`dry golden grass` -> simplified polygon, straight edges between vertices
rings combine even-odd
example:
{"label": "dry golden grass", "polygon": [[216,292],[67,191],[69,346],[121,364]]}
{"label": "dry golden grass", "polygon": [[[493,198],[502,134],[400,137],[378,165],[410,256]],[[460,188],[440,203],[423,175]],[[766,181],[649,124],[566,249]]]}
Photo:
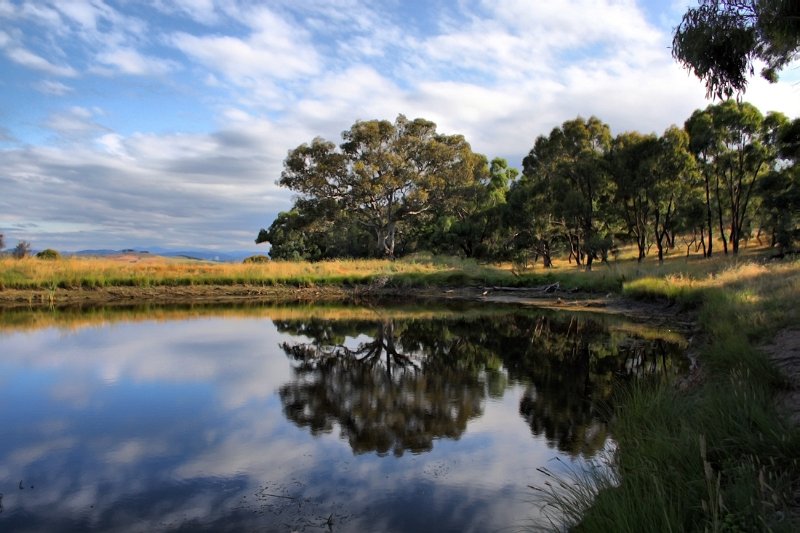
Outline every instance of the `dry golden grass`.
{"label": "dry golden grass", "polygon": [[217,263],[158,257],[127,256],[113,258],[72,257],[54,261],[43,261],[33,258],[18,260],[7,258],[0,259],[0,288],[34,288],[43,289],[59,287],[64,288],[122,286],[237,284],[308,284],[330,282],[334,283],[367,281],[371,278],[406,273],[423,274],[446,271],[455,267],[430,262],[371,260],[341,260],[312,263],[306,262],[273,262],[254,264]]}

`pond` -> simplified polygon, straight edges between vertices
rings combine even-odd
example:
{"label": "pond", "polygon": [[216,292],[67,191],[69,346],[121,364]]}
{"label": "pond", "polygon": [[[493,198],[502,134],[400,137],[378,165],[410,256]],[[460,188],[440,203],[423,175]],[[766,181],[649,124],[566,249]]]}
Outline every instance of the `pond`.
{"label": "pond", "polygon": [[0,531],[232,531],[496,531],[531,527],[544,521],[530,486],[545,482],[540,467],[556,472],[578,467],[613,445],[605,419],[615,385],[634,376],[682,372],[682,337],[612,317],[548,312],[529,307],[439,304],[398,306],[348,306],[150,307],[0,312]]}

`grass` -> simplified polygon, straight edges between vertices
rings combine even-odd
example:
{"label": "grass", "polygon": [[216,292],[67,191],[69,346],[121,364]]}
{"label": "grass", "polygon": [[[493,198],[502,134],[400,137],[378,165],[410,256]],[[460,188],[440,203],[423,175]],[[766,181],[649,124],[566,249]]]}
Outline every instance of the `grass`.
{"label": "grass", "polygon": [[665,382],[640,382],[621,392],[613,416],[612,432],[619,446],[614,458],[603,468],[591,468],[550,485],[547,494],[550,504],[564,511],[565,519],[578,531],[797,531],[800,527],[797,498],[800,491],[800,431],[776,411],[774,393],[786,384],[757,346],[781,328],[800,324],[797,303],[800,299],[800,261],[766,264],[754,260],[717,260],[691,266],[693,271],[643,276],[624,285],[623,293],[635,298],[660,298],[699,308],[698,322],[704,339],[698,355],[703,374],[699,383],[686,389]]}
{"label": "grass", "polygon": [[681,274],[692,269],[697,260],[672,259],[657,267],[652,264],[642,265],[630,260],[616,261],[597,266],[593,272],[585,272],[564,261],[556,261],[554,269],[534,269],[523,272],[514,272],[510,265],[491,265],[456,258],[418,255],[394,261],[380,260],[336,260],[311,263],[278,261],[242,264],[220,263],[139,255],[116,258],[71,257],[48,261],[32,258],[17,260],[8,257],[0,258],[0,289],[24,289],[41,290],[114,287],[119,286],[134,287],[216,285],[292,286],[301,287],[321,285],[351,285],[366,284],[379,280],[393,287],[488,286],[532,287],[559,282],[563,288],[600,292],[619,292],[627,281],[649,275]]}
{"label": "grass", "polygon": [[153,258],[125,261],[114,259],[73,257],[54,261],[43,261],[33,258],[19,260],[0,258],[0,288],[15,289],[47,289],[53,287],[68,289],[123,286],[146,287],[154,286],[233,285],[239,284],[264,286],[279,285],[302,286],[329,284],[347,284],[366,283],[378,277],[402,274],[423,274],[456,268],[452,266],[406,261],[396,261],[340,260],[315,263],[301,262],[279,262],[236,264]]}

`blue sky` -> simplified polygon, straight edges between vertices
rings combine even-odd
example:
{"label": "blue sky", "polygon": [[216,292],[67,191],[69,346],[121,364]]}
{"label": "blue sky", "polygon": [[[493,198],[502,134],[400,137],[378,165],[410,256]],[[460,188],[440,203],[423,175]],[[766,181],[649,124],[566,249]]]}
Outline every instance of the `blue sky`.
{"label": "blue sky", "polygon": [[[517,167],[537,136],[578,115],[596,115],[618,132],[629,130],[661,132],[673,123],[681,124],[694,109],[708,105],[703,85],[674,63],[670,55],[671,30],[680,20],[688,1],[580,0],[305,1],[183,0],[0,0],[0,229],[10,247],[23,238],[38,248],[62,249],[156,247],[260,250],[252,243],[258,231],[291,205],[291,192],[276,186],[287,151],[320,135],[338,143],[341,132],[360,119],[394,119],[398,114],[434,120],[440,132],[464,134],[478,153],[504,157]],[[775,110],[800,117],[800,74],[794,65],[774,86],[755,78],[744,97],[764,111]]]}

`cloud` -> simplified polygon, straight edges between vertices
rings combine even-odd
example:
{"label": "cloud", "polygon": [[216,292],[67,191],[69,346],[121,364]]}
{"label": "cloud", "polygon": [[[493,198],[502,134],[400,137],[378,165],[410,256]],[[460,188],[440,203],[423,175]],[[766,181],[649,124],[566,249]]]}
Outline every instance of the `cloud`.
{"label": "cloud", "polygon": [[49,80],[42,80],[34,85],[34,88],[42,93],[54,96],[62,96],[72,92],[73,88],[60,82]]}
{"label": "cloud", "polygon": [[54,76],[71,77],[77,76],[77,71],[70,66],[66,65],[57,65],[38,55],[25,48],[19,47],[11,47],[6,49],[6,54],[10,59],[16,63],[31,69],[38,70]]}
{"label": "cloud", "polygon": [[96,60],[103,65],[110,68],[110,72],[105,68],[100,68],[99,73],[112,73],[116,72],[131,75],[163,75],[178,67],[174,62],[144,55],[132,48],[119,48],[113,50],[101,52],[96,56]]}
{"label": "cloud", "polygon": [[159,0],[154,1],[154,7],[165,13],[178,16],[187,16],[191,19],[202,24],[211,25],[219,21],[219,16],[216,9],[214,0],[173,0],[169,1]]}
{"label": "cloud", "polygon": [[45,126],[58,134],[67,138],[76,139],[82,139],[91,134],[107,129],[93,119],[98,115],[103,113],[98,110],[92,110],[78,106],[74,106],[65,111],[52,114],[46,121]]}
{"label": "cloud", "polygon": [[4,142],[8,143],[12,142],[16,142],[17,140],[11,133],[9,129],[3,126],[0,126],[0,142]]}
{"label": "cloud", "polygon": [[64,140],[64,146],[31,146],[0,150],[4,165],[0,186],[6,192],[0,200],[0,226],[9,227],[18,221],[39,221],[42,227],[16,232],[12,238],[24,238],[40,245],[70,249],[100,246],[116,247],[160,245],[182,247],[193,246],[226,249],[257,249],[253,242],[258,228],[269,224],[279,210],[288,208],[290,193],[277,187],[274,182],[279,177],[287,138],[302,142],[305,132],[260,119],[231,122],[213,134],[179,135],[135,134],[127,137],[111,131],[98,123],[98,110],[74,107],[50,116],[46,124]]}
{"label": "cloud", "polygon": [[175,33],[171,38],[171,42],[186,55],[215,72],[223,75],[234,83],[249,86],[262,80],[269,82],[276,80],[286,80],[313,75],[319,71],[320,61],[315,49],[308,41],[308,35],[303,29],[293,25],[267,8],[249,10],[246,21],[251,31],[246,37],[242,38],[230,35],[206,35],[198,36],[183,32]]}

